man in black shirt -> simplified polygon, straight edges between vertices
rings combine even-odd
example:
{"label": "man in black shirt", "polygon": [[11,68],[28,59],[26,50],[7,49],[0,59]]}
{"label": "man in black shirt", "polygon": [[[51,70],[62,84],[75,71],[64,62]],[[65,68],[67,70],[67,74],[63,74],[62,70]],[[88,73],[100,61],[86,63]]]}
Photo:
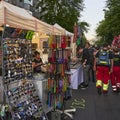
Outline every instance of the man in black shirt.
{"label": "man in black shirt", "polygon": [[91,62],[90,58],[90,54],[89,49],[90,45],[89,42],[87,42],[84,49],[82,51],[82,58],[83,72],[84,82],[80,85],[81,89],[85,89],[88,85],[89,84],[89,80],[90,74],[89,75]]}

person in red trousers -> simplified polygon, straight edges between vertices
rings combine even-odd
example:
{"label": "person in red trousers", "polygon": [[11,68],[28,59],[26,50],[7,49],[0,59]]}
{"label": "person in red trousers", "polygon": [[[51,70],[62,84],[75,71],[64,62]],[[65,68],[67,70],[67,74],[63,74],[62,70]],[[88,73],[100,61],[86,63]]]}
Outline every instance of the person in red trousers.
{"label": "person in red trousers", "polygon": [[98,94],[101,94],[103,90],[103,93],[107,93],[108,91],[110,76],[111,71],[112,73],[113,65],[113,56],[112,52],[108,50],[108,46],[109,45],[105,44],[104,43],[103,48],[100,49],[95,56],[94,65],[94,69],[96,72],[96,87],[98,90]]}
{"label": "person in red trousers", "polygon": [[118,92],[119,94],[120,88],[120,52],[118,48],[114,48],[113,51],[113,72],[111,74],[111,80],[112,88],[113,92]]}

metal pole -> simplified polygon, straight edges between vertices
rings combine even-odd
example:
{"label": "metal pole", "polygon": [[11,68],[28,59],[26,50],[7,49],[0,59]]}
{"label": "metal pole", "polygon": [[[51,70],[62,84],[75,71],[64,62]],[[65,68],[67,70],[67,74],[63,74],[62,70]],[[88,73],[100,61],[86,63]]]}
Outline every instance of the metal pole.
{"label": "metal pole", "polygon": [[2,33],[1,45],[2,49],[2,83],[1,81],[3,88],[3,103],[6,103],[6,100],[4,88],[4,82],[3,84],[4,77],[3,79],[5,71],[4,68],[4,54],[3,43],[3,39],[5,31],[5,25]]}

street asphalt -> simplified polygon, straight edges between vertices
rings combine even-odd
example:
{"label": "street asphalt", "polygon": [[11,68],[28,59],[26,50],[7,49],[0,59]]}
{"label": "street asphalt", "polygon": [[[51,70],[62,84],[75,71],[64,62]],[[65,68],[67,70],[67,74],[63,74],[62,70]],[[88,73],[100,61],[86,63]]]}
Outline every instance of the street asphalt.
{"label": "street asphalt", "polygon": [[104,94],[99,95],[95,86],[95,83],[91,82],[90,83],[87,89],[83,90],[80,89],[80,88],[77,90],[72,90],[72,97],[71,99],[66,101],[66,106],[65,104],[66,109],[68,109],[72,107],[76,108],[76,111],[74,115],[74,120],[120,120],[120,93],[113,93],[111,89],[111,84],[109,88],[108,94],[104,95]]}

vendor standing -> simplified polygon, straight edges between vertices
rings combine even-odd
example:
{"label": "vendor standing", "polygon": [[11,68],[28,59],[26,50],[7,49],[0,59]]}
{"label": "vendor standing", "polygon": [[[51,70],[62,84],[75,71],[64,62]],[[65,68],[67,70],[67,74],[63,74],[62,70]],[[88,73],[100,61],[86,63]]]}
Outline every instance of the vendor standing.
{"label": "vendor standing", "polygon": [[32,64],[33,68],[33,72],[36,73],[40,73],[41,71],[41,65],[43,65],[43,62],[40,56],[40,53],[37,51],[35,51],[34,54],[35,57]]}

